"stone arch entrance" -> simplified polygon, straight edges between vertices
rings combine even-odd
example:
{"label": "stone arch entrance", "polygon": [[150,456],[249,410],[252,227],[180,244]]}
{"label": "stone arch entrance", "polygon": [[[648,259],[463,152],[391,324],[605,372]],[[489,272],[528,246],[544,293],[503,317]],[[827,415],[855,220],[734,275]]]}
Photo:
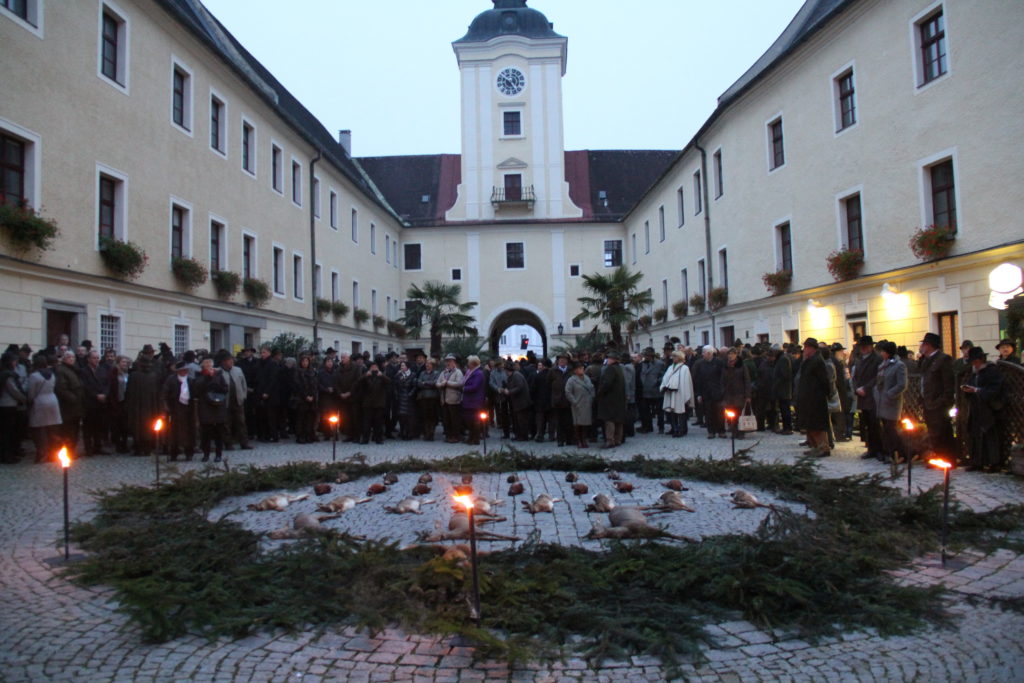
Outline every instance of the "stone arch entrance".
{"label": "stone arch entrance", "polygon": [[548,338],[545,324],[537,314],[523,308],[511,308],[497,315],[492,321],[488,330],[488,343],[491,356],[497,356],[499,348],[499,340],[501,333],[511,326],[516,325],[528,325],[534,328],[541,336],[543,347],[543,358],[548,355]]}

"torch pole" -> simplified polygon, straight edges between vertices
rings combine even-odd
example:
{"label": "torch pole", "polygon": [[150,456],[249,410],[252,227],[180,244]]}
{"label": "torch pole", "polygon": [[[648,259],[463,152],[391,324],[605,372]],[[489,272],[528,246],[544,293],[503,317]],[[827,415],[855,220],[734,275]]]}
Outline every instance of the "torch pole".
{"label": "torch pole", "polygon": [[474,616],[475,625],[479,628],[481,624],[479,585],[474,512],[475,505],[468,508],[468,515],[470,534],[471,561]]}
{"label": "torch pole", "polygon": [[912,477],[912,469],[913,457],[907,457],[907,496],[911,495]]}
{"label": "torch pole", "polygon": [[336,421],[333,426],[334,427],[333,431],[332,452],[332,463],[336,461],[336,453],[338,438],[338,424]]}
{"label": "torch pole", "polygon": [[942,565],[945,569],[947,557],[948,525],[949,499],[949,488],[951,467],[944,468],[943,495],[943,520],[941,546],[941,554]]}
{"label": "torch pole", "polygon": [[63,492],[64,514],[64,551],[65,561],[69,561],[69,497],[68,468],[63,466]]}
{"label": "torch pole", "polygon": [[737,418],[733,418],[733,425],[731,431],[731,457],[735,459],[735,451],[736,427],[735,422]]}

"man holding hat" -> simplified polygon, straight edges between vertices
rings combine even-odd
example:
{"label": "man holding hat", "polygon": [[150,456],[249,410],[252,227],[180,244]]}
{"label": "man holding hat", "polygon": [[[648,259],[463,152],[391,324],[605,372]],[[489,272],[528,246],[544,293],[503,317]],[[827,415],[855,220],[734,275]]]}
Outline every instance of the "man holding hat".
{"label": "man holding hat", "polygon": [[970,465],[966,468],[970,471],[982,469],[995,472],[1000,470],[1004,462],[1002,442],[1003,375],[994,363],[987,362],[987,356],[981,347],[972,347],[968,354],[972,371],[962,389],[969,403],[968,431],[969,439],[968,450]]}
{"label": "man holding hat", "polygon": [[860,415],[861,438],[866,441],[867,451],[860,457],[867,459],[880,456],[884,451],[874,395],[874,388],[882,358],[875,352],[873,338],[869,335],[864,335],[856,342],[861,355],[852,369],[851,384],[857,399],[857,405]]}
{"label": "man holding hat", "polygon": [[1021,359],[1017,352],[1017,346],[1015,341],[1007,338],[1002,340],[997,344],[996,349],[999,354],[999,361],[1009,362],[1017,365],[1021,365]]}
{"label": "man holding hat", "polygon": [[195,385],[194,380],[189,378],[189,364],[182,360],[174,364],[174,374],[167,376],[163,386],[163,396],[164,404],[170,423],[169,430],[170,440],[168,445],[169,461],[176,461],[179,450],[184,451],[186,461],[191,461],[194,455],[196,439]]}
{"label": "man holding hat", "polygon": [[921,359],[919,363],[922,401],[925,422],[927,426],[930,448],[937,454],[955,462],[956,449],[949,412],[954,405],[955,395],[955,386],[952,358],[941,350],[941,338],[937,334],[930,332],[925,334],[920,343]]}

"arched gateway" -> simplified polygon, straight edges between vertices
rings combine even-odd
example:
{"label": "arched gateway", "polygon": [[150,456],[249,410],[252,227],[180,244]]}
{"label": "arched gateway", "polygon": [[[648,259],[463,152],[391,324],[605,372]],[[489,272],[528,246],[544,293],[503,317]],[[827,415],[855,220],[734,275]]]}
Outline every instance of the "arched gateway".
{"label": "arched gateway", "polygon": [[509,308],[492,317],[490,324],[487,328],[489,349],[492,356],[498,355],[499,349],[499,339],[503,331],[514,325],[529,325],[540,333],[543,346],[543,356],[546,357],[548,352],[548,340],[547,329],[543,320],[538,314],[524,308]]}

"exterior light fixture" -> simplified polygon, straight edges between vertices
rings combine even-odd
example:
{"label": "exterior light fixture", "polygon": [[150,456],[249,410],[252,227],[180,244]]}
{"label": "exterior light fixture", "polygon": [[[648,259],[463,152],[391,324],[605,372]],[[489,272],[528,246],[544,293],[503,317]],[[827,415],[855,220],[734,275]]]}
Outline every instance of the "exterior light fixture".
{"label": "exterior light fixture", "polygon": [[1003,263],[992,270],[989,275],[989,280],[990,293],[988,305],[992,308],[1004,311],[1007,307],[1006,301],[1024,292],[1024,274],[1019,266],[1009,263]]}

